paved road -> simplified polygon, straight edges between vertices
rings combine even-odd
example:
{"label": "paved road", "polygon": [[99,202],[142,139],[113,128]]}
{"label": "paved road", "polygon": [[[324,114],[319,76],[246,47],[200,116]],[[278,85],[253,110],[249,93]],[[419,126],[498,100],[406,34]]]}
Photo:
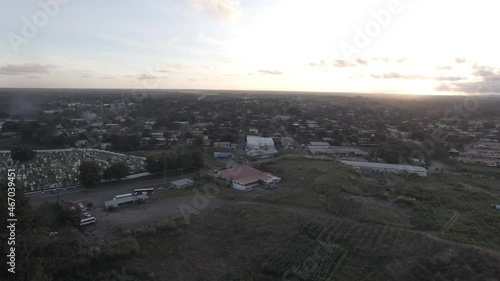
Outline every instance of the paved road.
{"label": "paved road", "polygon": [[[143,180],[138,180],[129,182],[125,181],[120,183],[105,185],[94,188],[84,188],[82,187],[73,189],[59,190],[59,199],[66,201],[72,199],[74,200],[86,197],[90,197],[93,203],[98,206],[103,205],[104,201],[111,200],[115,195],[129,193],[138,188],[154,187],[182,178],[192,178],[196,174],[194,173],[165,178]],[[33,206],[37,206],[45,202],[57,202],[57,193],[47,192],[43,193],[39,193],[26,195],[30,200],[30,204]]]}

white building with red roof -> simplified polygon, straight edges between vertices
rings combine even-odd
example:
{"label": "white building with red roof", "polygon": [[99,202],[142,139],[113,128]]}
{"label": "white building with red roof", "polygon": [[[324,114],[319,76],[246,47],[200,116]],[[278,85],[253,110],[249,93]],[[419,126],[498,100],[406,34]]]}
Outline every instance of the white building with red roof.
{"label": "white building with red roof", "polygon": [[219,171],[219,175],[224,179],[230,182],[233,188],[239,190],[246,191],[250,190],[256,186],[261,185],[267,185],[274,184],[280,181],[282,179],[271,174],[270,174],[245,165]]}

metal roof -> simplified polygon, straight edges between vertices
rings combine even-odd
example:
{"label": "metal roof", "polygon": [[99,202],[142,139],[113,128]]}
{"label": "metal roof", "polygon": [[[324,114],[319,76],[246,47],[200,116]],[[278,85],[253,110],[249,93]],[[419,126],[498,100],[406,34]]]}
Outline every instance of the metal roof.
{"label": "metal roof", "polygon": [[140,195],[136,195],[111,200],[107,201],[105,201],[105,207],[115,207],[122,204],[130,203],[134,202],[138,200],[145,200],[149,198],[147,195],[141,194]]}
{"label": "metal roof", "polygon": [[418,172],[426,172],[428,171],[424,168],[419,166],[415,166],[398,164],[375,163],[371,162],[367,162],[345,161],[341,161],[342,163],[363,168],[374,168],[385,169],[402,170]]}
{"label": "metal roof", "polygon": [[181,179],[171,182],[172,185],[179,186],[183,186],[194,183],[194,181],[190,179],[186,178],[182,178],[184,179]]}

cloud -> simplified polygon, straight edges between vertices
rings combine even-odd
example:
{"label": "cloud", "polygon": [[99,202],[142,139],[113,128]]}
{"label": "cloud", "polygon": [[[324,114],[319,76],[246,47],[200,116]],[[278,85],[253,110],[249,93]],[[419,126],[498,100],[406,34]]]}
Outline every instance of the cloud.
{"label": "cloud", "polygon": [[351,67],[356,66],[356,63],[344,60],[336,60],[334,63],[334,67]]}
{"label": "cloud", "polygon": [[327,63],[323,60],[322,60],[318,63],[313,62],[309,63],[309,66],[314,67],[326,67],[327,65]]}
{"label": "cloud", "polygon": [[434,77],[415,74],[403,74],[395,72],[389,72],[391,73],[376,74],[372,74],[371,76],[372,78],[381,79],[392,79],[413,80],[428,80],[449,81],[456,81],[465,80],[468,78],[457,76],[442,76]]}
{"label": "cloud", "polygon": [[441,77],[437,77],[434,79],[441,81],[456,81],[465,80],[468,78],[457,76],[445,76]]}
{"label": "cloud", "polygon": [[361,65],[366,65],[368,64],[368,60],[364,60],[359,58],[355,60],[357,61],[356,62]]}
{"label": "cloud", "polygon": [[452,70],[452,67],[450,66],[438,66],[437,69],[440,70]]}
{"label": "cloud", "polygon": [[440,91],[457,92],[471,94],[500,94],[500,70],[496,68],[489,66],[473,64],[472,69],[472,74],[475,78],[476,81],[464,82],[457,82],[443,83],[437,86],[436,90]]}
{"label": "cloud", "polygon": [[372,74],[371,77],[378,79],[407,79],[412,80],[427,79],[429,78],[420,75],[408,74],[402,74],[395,72],[389,72],[391,73],[376,74]]}
{"label": "cloud", "polygon": [[202,10],[206,10],[212,15],[222,22],[225,23],[233,23],[237,22],[241,17],[242,13],[241,0],[188,0],[191,7],[196,10],[200,11]]}
{"label": "cloud", "polygon": [[400,64],[405,62],[407,58],[391,59],[384,57],[374,57],[366,59],[358,58],[354,60],[335,60],[332,62],[328,62],[322,59],[319,63],[317,62],[313,62],[309,63],[309,67],[321,68],[325,68],[329,67],[338,68],[354,67],[367,66],[372,63],[376,63],[389,64],[389,63],[396,64]]}
{"label": "cloud", "polygon": [[473,67],[473,75],[480,78],[484,80],[500,80],[500,70],[490,66],[483,66],[475,64]]}
{"label": "cloud", "polygon": [[275,75],[282,75],[283,73],[279,71],[275,70],[258,70],[257,72],[264,74]]}
{"label": "cloud", "polygon": [[368,62],[364,60],[359,59],[357,60],[352,61],[342,60],[335,60],[334,62],[330,63],[326,62],[325,60],[321,60],[319,63],[315,62],[313,62],[309,63],[309,66],[317,68],[322,68],[333,67],[337,68],[352,67],[356,66],[360,63],[364,65],[368,63]]}
{"label": "cloud", "polygon": [[150,74],[143,74],[139,76],[138,75],[137,79],[142,80],[151,80],[158,79],[161,77],[157,77]]}
{"label": "cloud", "polygon": [[102,76],[98,78],[102,79],[115,79],[115,77],[109,76]]}
{"label": "cloud", "polygon": [[9,75],[16,75],[28,73],[49,73],[50,69],[56,68],[56,66],[49,64],[32,64],[14,65],[11,64],[0,67],[0,74]]}
{"label": "cloud", "polygon": [[466,59],[465,58],[457,57],[459,58],[455,58],[455,63],[460,64],[465,63],[466,61]]}
{"label": "cloud", "polygon": [[87,78],[91,77],[90,72],[85,70],[76,70],[76,74],[81,78]]}
{"label": "cloud", "polygon": [[435,89],[438,91],[455,92],[471,94],[500,94],[500,81],[480,81],[478,82],[469,82],[446,84],[445,83],[438,85]]}

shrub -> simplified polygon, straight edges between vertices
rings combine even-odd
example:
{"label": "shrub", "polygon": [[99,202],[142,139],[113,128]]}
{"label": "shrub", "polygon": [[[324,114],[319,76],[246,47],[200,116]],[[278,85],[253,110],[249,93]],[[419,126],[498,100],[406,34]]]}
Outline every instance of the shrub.
{"label": "shrub", "polygon": [[397,196],[397,197],[394,201],[394,203],[401,205],[411,206],[415,206],[416,202],[417,201],[413,198],[405,196]]}

